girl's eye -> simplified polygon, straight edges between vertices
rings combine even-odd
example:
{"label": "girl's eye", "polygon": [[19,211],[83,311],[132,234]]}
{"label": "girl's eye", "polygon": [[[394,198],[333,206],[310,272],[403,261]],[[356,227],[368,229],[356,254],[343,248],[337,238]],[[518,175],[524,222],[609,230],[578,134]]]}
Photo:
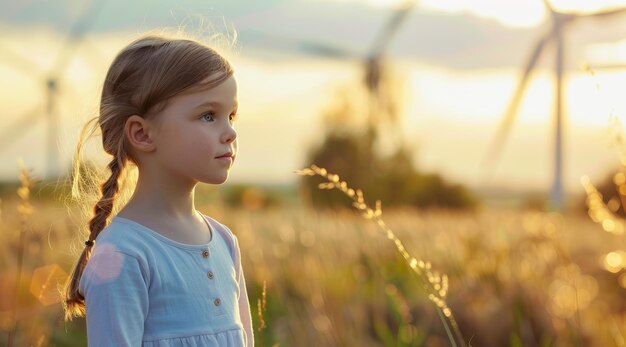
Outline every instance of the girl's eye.
{"label": "girl's eye", "polygon": [[208,121],[210,122],[214,120],[214,118],[213,120],[214,114],[212,112],[208,112],[210,113],[207,113],[201,116],[201,119],[204,120]]}
{"label": "girl's eye", "polygon": [[229,117],[230,122],[231,121],[235,121],[237,118],[238,114],[234,113],[235,114],[231,114]]}

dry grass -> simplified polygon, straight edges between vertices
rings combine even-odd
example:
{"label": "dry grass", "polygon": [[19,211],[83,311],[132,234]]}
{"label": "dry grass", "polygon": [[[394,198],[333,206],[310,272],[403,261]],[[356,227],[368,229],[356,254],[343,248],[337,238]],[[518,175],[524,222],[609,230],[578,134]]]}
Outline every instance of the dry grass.
{"label": "dry grass", "polygon": [[[616,238],[586,216],[549,214],[535,212],[483,210],[471,214],[441,210],[385,210],[384,227],[394,231],[395,238],[389,238],[376,220],[379,208],[360,209],[374,219],[374,223],[349,209],[323,213],[302,207],[262,210],[228,209],[213,203],[198,208],[227,224],[239,237],[253,311],[258,346],[445,346],[451,344],[437,313],[439,307],[427,298],[436,287],[424,272],[428,286],[415,278],[413,256],[406,257],[399,249],[431,261],[431,268],[447,274],[449,289],[444,302],[454,315],[460,330],[472,346],[623,346],[625,319],[624,288],[619,285],[618,274],[605,270],[606,255],[615,250]],[[0,314],[0,345],[4,344],[17,321],[14,346],[76,346],[85,344],[84,320],[64,324],[60,305],[53,291],[76,257],[69,250],[78,229],[63,207],[52,202],[30,201],[34,213],[27,221],[29,229],[22,229],[19,211],[23,202],[16,194],[15,199],[5,198],[2,206],[0,263],[4,269],[0,281]],[[14,321],[11,308],[14,302],[18,304]],[[17,288],[17,300],[10,299]],[[20,248],[23,262],[19,271]]]}
{"label": "dry grass", "polygon": [[[448,289],[448,279],[447,275],[434,271],[430,262],[419,259],[413,256],[408,252],[403,243],[386,224],[382,217],[382,204],[380,200],[377,200],[375,210],[367,205],[363,193],[360,189],[354,189],[349,187],[347,181],[342,181],[338,175],[330,173],[324,168],[313,165],[311,167],[296,171],[297,174],[305,176],[319,176],[323,178],[328,182],[318,184],[320,189],[337,189],[353,200],[352,206],[361,212],[362,216],[366,219],[373,220],[387,238],[392,241],[400,255],[402,256],[418,279],[422,284],[424,290],[427,294],[428,299],[433,302],[436,306],[442,322],[452,346],[456,347],[458,345],[465,346],[465,342],[453,314],[446,302],[446,297]],[[453,330],[454,336],[452,334],[451,329]]]}

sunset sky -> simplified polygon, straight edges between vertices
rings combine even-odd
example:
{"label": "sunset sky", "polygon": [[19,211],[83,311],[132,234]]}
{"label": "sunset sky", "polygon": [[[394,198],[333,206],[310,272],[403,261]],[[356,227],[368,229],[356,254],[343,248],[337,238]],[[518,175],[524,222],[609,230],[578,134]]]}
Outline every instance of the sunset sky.
{"label": "sunset sky", "polygon": [[[238,79],[241,116],[238,125],[241,152],[231,177],[233,182],[291,182],[298,178],[291,172],[301,167],[309,146],[319,140],[322,128],[320,115],[333,101],[338,89],[359,80],[362,67],[358,55],[365,55],[374,35],[400,1],[365,0],[271,1],[252,9],[241,2],[217,2],[209,7],[198,1],[169,2],[164,0],[137,5],[116,17],[125,2],[112,0],[105,7],[83,42],[77,48],[63,76],[59,99],[61,160],[68,166],[80,124],[95,113],[101,80],[114,54],[135,35],[155,27],[183,25],[194,28],[202,17],[220,31],[238,30],[238,49],[230,54]],[[478,187],[484,174],[478,168],[508,104],[521,69],[537,39],[548,29],[548,16],[542,0],[421,0],[390,44],[391,67],[406,87],[402,133],[416,150],[416,161],[420,169],[439,172],[456,182]],[[565,180],[568,190],[580,190],[579,176],[588,175],[597,181],[619,162],[615,150],[609,148],[608,115],[626,115],[626,100],[623,96],[626,68],[602,69],[602,65],[626,65],[626,26],[618,19],[583,19],[567,32],[566,124],[565,143]],[[31,1],[24,4],[0,3],[0,48],[0,79],[11,82],[0,84],[0,105],[4,113],[0,120],[0,131],[44,101],[44,77],[55,61],[72,20],[81,16],[80,1],[66,1],[52,9],[47,1]],[[551,48],[546,51],[528,89],[512,131],[493,174],[493,184],[518,189],[548,189],[552,178],[553,138],[552,68],[554,57]],[[17,178],[16,157],[20,157],[40,175],[45,174],[45,123],[42,117],[0,153],[0,179]],[[342,59],[312,55],[276,38],[282,34],[290,40],[315,42],[356,52],[358,58]],[[626,1],[572,1],[551,1],[557,10],[587,14],[626,4]],[[598,67],[594,74],[581,70],[581,63]],[[29,72],[15,66],[16,57],[26,62]]]}

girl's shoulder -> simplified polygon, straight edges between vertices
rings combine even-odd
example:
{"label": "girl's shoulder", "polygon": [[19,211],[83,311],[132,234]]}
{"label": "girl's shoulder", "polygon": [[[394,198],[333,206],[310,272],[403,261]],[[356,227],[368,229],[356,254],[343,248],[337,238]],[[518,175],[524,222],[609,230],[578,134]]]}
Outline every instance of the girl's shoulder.
{"label": "girl's shoulder", "polygon": [[[114,251],[124,253],[135,257],[139,257],[144,253],[143,250],[146,246],[146,237],[140,233],[136,232],[135,227],[132,223],[127,223],[125,220],[118,217],[113,217],[109,224],[100,232],[96,239],[96,245],[94,249],[94,254],[102,252],[109,252]],[[106,244],[106,248],[102,246]]]}
{"label": "girl's shoulder", "polygon": [[233,240],[236,240],[236,237],[232,231],[225,225],[213,218],[207,215],[201,213],[201,214],[210,224],[215,229],[219,232],[226,238]]}
{"label": "girl's shoulder", "polygon": [[212,229],[221,234],[220,235],[225,241],[228,246],[231,256],[236,264],[239,260],[239,249],[238,240],[235,234],[225,225],[221,223],[215,219],[211,217],[201,213],[203,217],[207,220],[212,227]]}

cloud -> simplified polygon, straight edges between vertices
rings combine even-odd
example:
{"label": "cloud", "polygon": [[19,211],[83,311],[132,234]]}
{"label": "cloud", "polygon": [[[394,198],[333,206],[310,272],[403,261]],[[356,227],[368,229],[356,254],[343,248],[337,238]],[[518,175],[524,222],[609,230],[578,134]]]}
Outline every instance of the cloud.
{"label": "cloud", "polygon": [[[378,33],[392,14],[393,9],[350,2],[312,1],[281,1],[275,0],[251,2],[221,0],[208,2],[197,0],[140,0],[131,2],[124,0],[97,1],[94,6],[80,0],[68,0],[57,2],[38,0],[29,2],[0,2],[0,21],[11,26],[45,25],[63,33],[69,33],[73,23],[84,15],[85,30],[98,32],[137,31],[185,25],[188,30],[197,31],[198,27],[210,22],[218,32],[232,31],[233,26],[238,32],[239,45],[246,53],[253,54],[260,51],[275,51],[280,54],[335,56],[341,51],[350,52],[353,59],[365,59]],[[538,38],[549,30],[549,25],[532,28],[509,28],[495,20],[472,15],[466,12],[453,14],[422,9],[417,6],[410,14],[389,44],[389,53],[393,56],[412,59],[423,63],[463,69],[522,66]],[[593,42],[623,39],[619,34],[626,31],[626,21],[617,19],[604,19],[600,22],[584,19],[568,27],[566,33],[569,67],[577,69],[587,46]],[[544,57],[540,63],[550,68],[552,59]]]}

